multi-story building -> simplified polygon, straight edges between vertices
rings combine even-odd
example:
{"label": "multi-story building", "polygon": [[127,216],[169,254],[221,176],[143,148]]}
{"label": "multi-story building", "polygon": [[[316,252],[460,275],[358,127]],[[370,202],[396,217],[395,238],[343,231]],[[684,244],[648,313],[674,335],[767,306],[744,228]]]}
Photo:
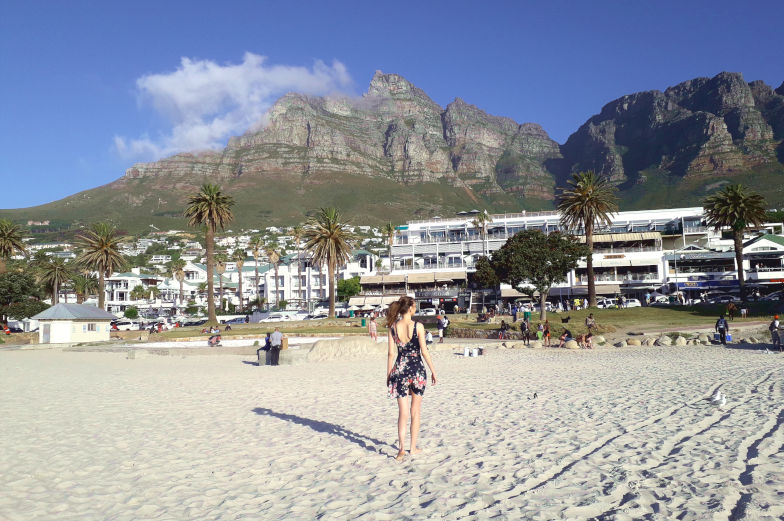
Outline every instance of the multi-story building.
{"label": "multi-story building", "polygon": [[[611,225],[595,231],[593,261],[597,295],[624,294],[638,296],[650,291],[673,289],[688,289],[680,283],[693,282],[689,277],[713,277],[726,287],[732,279],[737,286],[732,241],[722,236],[722,232],[706,227],[702,207],[617,212],[611,216]],[[454,217],[412,221],[398,227],[391,254],[389,274],[362,277],[363,295],[375,297],[393,296],[399,293],[413,294],[422,304],[449,307],[458,305],[462,308],[476,302],[466,287],[479,256],[490,256],[517,232],[534,229],[547,233],[562,229],[559,213],[554,211],[491,215],[483,232],[475,225],[477,210],[470,212],[461,212]],[[586,264],[584,260],[568,274],[567,281],[551,289],[550,297],[561,298],[586,294],[588,285]],[[750,258],[755,255],[766,257],[767,266],[784,256],[766,249],[759,252],[747,252]],[[781,224],[768,224],[749,234],[749,239],[761,233],[782,233]],[[506,299],[523,297],[515,289],[502,285],[499,297]],[[770,238],[756,248],[773,248]],[[759,271],[756,276],[764,275],[765,271]]]}

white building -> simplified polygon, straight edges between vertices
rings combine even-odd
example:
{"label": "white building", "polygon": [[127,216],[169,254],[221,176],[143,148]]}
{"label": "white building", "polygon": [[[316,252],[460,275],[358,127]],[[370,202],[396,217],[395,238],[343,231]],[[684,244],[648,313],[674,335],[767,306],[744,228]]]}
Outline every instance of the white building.
{"label": "white building", "polygon": [[112,314],[93,306],[78,304],[71,304],[60,303],[30,318],[39,321],[39,343],[44,344],[49,343],[58,344],[80,342],[87,342],[108,341],[110,337],[110,322],[116,317]]}

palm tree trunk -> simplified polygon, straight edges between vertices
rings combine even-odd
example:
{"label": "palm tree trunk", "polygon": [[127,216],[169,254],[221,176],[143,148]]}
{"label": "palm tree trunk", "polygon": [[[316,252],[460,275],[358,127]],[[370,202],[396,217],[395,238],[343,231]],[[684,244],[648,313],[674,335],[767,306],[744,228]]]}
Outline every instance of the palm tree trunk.
{"label": "palm tree trunk", "polygon": [[105,276],[103,270],[99,270],[99,276],[98,307],[103,310],[105,310]]}
{"label": "palm tree trunk", "polygon": [[335,317],[335,284],[334,280],[335,276],[335,261],[331,259],[328,263],[329,289],[329,318],[334,319]]}
{"label": "palm tree trunk", "polygon": [[542,321],[546,320],[547,316],[546,305],[546,301],[549,291],[540,291],[540,320]]}
{"label": "palm tree trunk", "polygon": [[586,223],[585,231],[586,235],[586,242],[589,252],[586,258],[587,273],[588,279],[588,293],[589,307],[596,307],[596,291],[594,277],[593,260],[592,256],[593,252],[593,228],[590,224]]}
{"label": "palm tree trunk", "polygon": [[254,295],[256,295],[257,302],[257,306],[261,306],[260,302],[259,293],[259,284],[258,261],[258,257],[254,256],[255,264],[254,268],[255,270],[255,288]]}
{"label": "palm tree trunk", "polygon": [[214,296],[214,283],[213,279],[214,265],[214,232],[211,228],[210,224],[208,222],[206,233],[207,267],[207,292],[208,296],[207,300],[208,312],[208,321],[212,324],[217,323]]}
{"label": "palm tree trunk", "polygon": [[223,298],[224,294],[223,287],[222,274],[219,273],[219,296],[218,301],[222,314],[224,311],[224,305]]}
{"label": "palm tree trunk", "polygon": [[183,281],[178,281],[179,283],[179,296],[180,306],[182,307],[183,302],[184,298],[184,288]]}
{"label": "palm tree trunk", "polygon": [[743,236],[743,230],[733,230],[734,245],[737,268],[737,275],[740,291],[741,301],[746,302],[745,280],[745,276],[743,264],[743,252],[742,250],[743,246],[742,242]]}
{"label": "palm tree trunk", "polygon": [[240,268],[239,273],[238,285],[239,293],[238,295],[239,299],[239,312],[241,313],[243,309],[243,305],[242,276],[242,272]]}
{"label": "palm tree trunk", "polygon": [[54,305],[58,304],[59,298],[58,300],[58,296],[59,290],[57,281],[56,278],[53,282],[52,303]]}

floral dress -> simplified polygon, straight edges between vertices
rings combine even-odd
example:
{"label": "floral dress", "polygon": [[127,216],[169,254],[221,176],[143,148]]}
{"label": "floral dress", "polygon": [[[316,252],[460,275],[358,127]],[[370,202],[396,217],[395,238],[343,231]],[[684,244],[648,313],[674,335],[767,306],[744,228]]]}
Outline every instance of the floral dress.
{"label": "floral dress", "polygon": [[408,343],[403,344],[396,332],[396,327],[391,330],[398,349],[397,358],[389,378],[388,395],[392,398],[400,398],[407,397],[409,392],[422,396],[425,390],[427,379],[427,375],[421,353],[417,331],[417,324],[415,321],[414,329],[411,339]]}

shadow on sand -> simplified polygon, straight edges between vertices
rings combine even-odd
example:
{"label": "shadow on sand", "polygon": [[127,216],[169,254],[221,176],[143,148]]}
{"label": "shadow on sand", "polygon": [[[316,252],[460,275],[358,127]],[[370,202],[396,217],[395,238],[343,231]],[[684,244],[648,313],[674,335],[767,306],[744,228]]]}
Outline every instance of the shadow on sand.
{"label": "shadow on sand", "polygon": [[271,416],[279,419],[308,427],[317,432],[329,434],[341,437],[375,454],[382,453],[381,447],[388,445],[379,440],[353,432],[339,425],[317,420],[302,417],[290,414],[277,412],[266,408],[257,407],[252,410],[257,414],[264,416]]}

